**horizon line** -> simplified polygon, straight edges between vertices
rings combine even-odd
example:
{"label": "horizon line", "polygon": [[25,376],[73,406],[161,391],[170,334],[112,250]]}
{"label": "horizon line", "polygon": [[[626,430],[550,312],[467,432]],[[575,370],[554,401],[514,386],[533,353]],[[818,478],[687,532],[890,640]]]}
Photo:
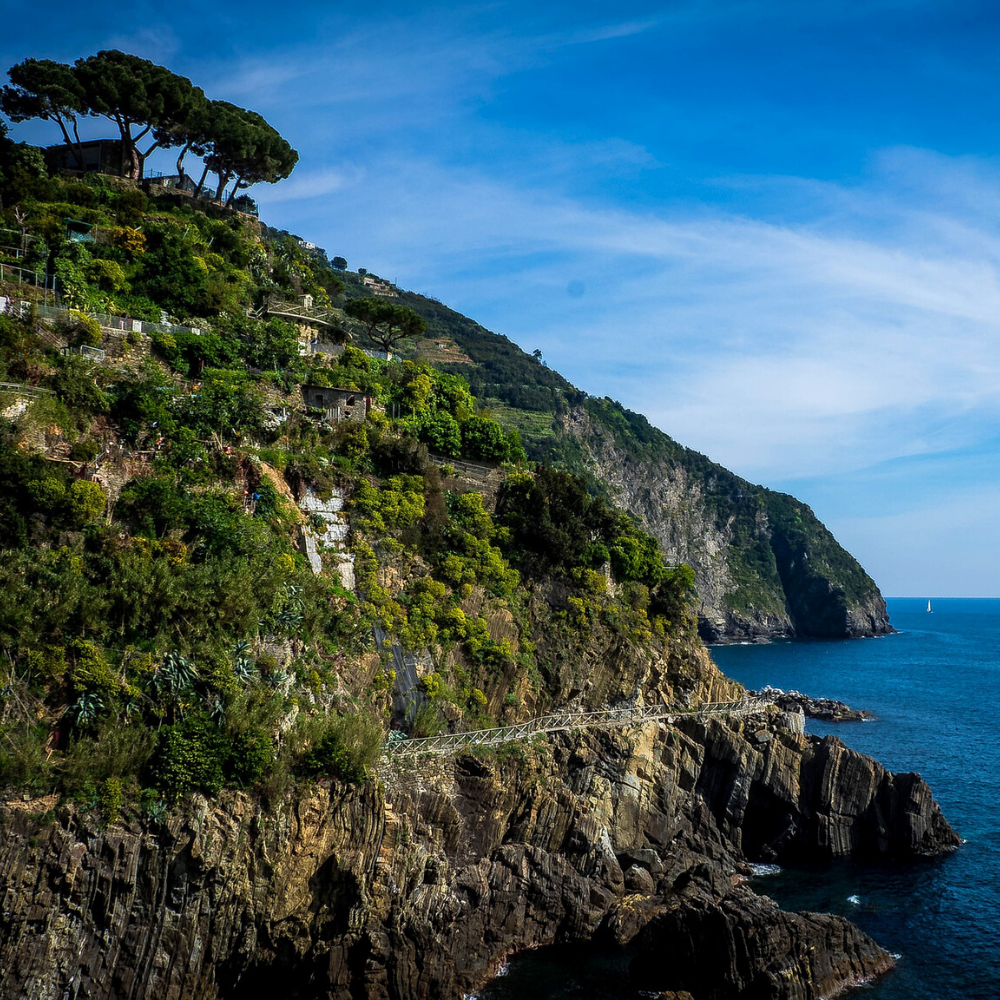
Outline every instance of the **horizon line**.
{"label": "horizon line", "polygon": [[937,595],[901,595],[885,596],[884,600],[1000,600],[1000,595],[996,596],[970,596],[956,595],[938,596]]}

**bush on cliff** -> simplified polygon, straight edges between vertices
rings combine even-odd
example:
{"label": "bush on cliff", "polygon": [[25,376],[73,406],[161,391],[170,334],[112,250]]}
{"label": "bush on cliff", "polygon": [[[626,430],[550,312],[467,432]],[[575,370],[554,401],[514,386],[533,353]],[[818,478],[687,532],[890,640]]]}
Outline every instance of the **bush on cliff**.
{"label": "bush on cliff", "polygon": [[369,777],[381,753],[385,737],[384,728],[367,715],[359,713],[320,719],[312,746],[303,757],[302,770],[304,774],[316,777],[335,777],[351,783],[361,783]]}
{"label": "bush on cliff", "polygon": [[226,782],[226,771],[232,755],[232,747],[223,730],[207,716],[198,714],[159,730],[148,769],[149,782],[175,802],[193,791],[200,791],[210,795],[218,793]]}

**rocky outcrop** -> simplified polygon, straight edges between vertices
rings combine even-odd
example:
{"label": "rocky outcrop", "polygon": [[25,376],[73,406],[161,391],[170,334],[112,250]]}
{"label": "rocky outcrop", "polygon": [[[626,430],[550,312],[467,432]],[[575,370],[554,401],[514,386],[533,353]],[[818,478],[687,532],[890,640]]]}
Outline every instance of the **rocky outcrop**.
{"label": "rocky outcrop", "polygon": [[[245,794],[232,794],[212,806],[202,800],[161,827],[135,822],[100,828],[91,817],[64,806],[39,819],[23,809],[5,809],[0,859],[0,996],[237,1000],[275,990],[283,996],[425,1000],[460,996],[485,981],[511,951],[556,942],[599,939],[636,948],[635,975],[652,989],[693,991],[696,996],[814,998],[888,968],[891,959],[864,935],[838,918],[784,914],[742,885],[743,859],[918,854],[952,849],[957,840],[916,775],[895,776],[831,739],[820,741],[783,730],[779,712],[766,717],[570,736],[533,747],[518,745],[484,758],[437,759],[410,770],[385,771],[378,786],[314,785],[266,812]],[[763,993],[764,984],[781,982],[784,992]],[[705,980],[705,959],[712,959],[711,983]]]}
{"label": "rocky outcrop", "polygon": [[955,849],[960,842],[933,800],[929,786],[916,774],[892,774],[872,759],[851,750],[832,735],[821,739],[776,728],[760,728],[736,740],[730,727],[687,723],[712,765],[699,771],[697,789],[723,835],[750,859],[801,861],[838,857],[923,857]]}
{"label": "rocky outcrop", "polygon": [[758,641],[795,636],[850,637],[881,635],[892,631],[884,600],[874,582],[805,505],[791,497],[753,485],[698,454],[680,446],[638,416],[601,400],[577,406],[560,418],[560,435],[572,442],[590,472],[607,487],[615,501],[641,519],[647,530],[657,538],[669,563],[687,563],[695,570],[700,633],[707,642]]}
{"label": "rocky outcrop", "polygon": [[894,960],[846,919],[826,914],[783,912],[769,899],[738,891],[720,900],[702,897],[672,908],[653,919],[640,935],[639,956],[629,968],[634,984],[656,990],[662,961],[658,956],[669,955],[680,971],[673,982],[699,1000],[792,1000],[803,997],[831,997],[848,987],[860,985],[891,969]]}
{"label": "rocky outcrop", "polygon": [[786,712],[801,712],[804,716],[830,722],[873,721],[876,717],[870,710],[854,709],[842,702],[827,698],[814,698],[794,690],[788,692],[770,686],[766,686],[758,692],[747,692],[753,696],[763,698],[770,701]]}

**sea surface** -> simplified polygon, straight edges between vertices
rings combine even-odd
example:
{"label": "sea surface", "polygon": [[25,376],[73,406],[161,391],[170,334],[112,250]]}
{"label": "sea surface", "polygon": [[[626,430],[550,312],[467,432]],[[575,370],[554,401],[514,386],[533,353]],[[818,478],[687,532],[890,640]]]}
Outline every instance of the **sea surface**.
{"label": "sea surface", "polygon": [[[931,615],[925,598],[888,600],[890,616],[898,634],[874,639],[790,642],[713,648],[713,656],[724,672],[753,689],[768,685],[833,698],[876,713],[876,722],[825,724],[807,720],[808,732],[837,735],[846,745],[872,756],[892,771],[918,771],[929,783],[948,820],[965,841],[959,851],[945,858],[909,863],[835,863],[783,870],[755,879],[755,887],[789,909],[838,913],[852,920],[898,957],[897,968],[878,982],[851,992],[861,1000],[1000,1000],[1000,644],[1000,599],[934,599]],[[512,958],[505,973],[479,993],[481,1000],[638,1000],[652,995],[628,987],[626,955],[597,953],[591,948],[544,948]]]}

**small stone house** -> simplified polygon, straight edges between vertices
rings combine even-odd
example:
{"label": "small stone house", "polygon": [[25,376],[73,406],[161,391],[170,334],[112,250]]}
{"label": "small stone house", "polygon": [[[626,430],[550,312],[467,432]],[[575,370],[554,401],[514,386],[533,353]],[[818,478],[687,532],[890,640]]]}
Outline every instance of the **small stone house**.
{"label": "small stone house", "polygon": [[363,422],[372,408],[373,398],[358,390],[304,384],[302,388],[303,399],[306,407],[325,410],[329,419],[334,421],[347,420]]}

